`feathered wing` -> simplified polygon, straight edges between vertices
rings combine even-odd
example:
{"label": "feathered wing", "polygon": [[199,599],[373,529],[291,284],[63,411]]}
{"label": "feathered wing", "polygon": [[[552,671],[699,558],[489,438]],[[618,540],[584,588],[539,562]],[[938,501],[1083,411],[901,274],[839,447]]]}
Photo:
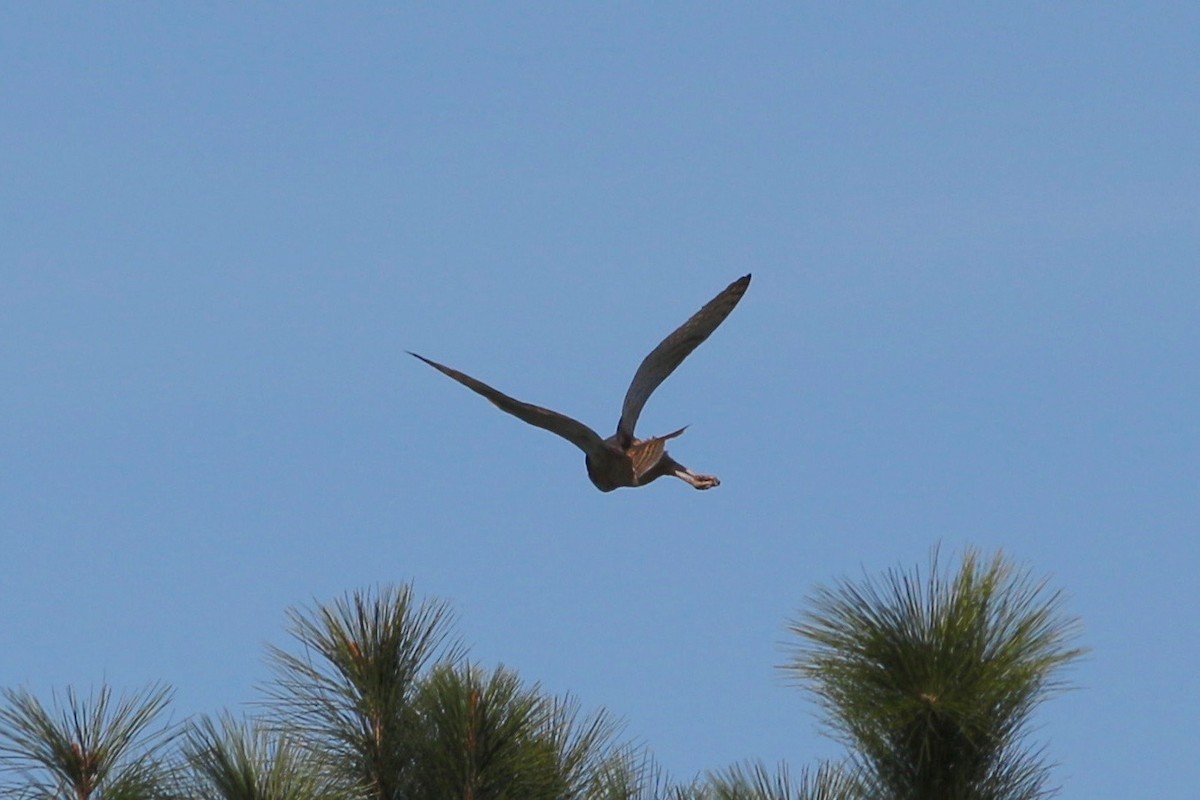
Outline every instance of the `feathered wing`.
{"label": "feathered wing", "polygon": [[529,424],[545,429],[571,442],[588,454],[604,448],[603,440],[597,433],[579,421],[554,411],[517,400],[463,373],[409,351],[415,357],[486,398],[497,407]]}
{"label": "feathered wing", "polygon": [[617,431],[618,441],[627,447],[633,439],[635,426],[644,405],[655,389],[678,367],[680,363],[722,323],[738,303],[749,286],[751,275],[746,275],[733,282],[660,343],[641,363],[626,394]]}

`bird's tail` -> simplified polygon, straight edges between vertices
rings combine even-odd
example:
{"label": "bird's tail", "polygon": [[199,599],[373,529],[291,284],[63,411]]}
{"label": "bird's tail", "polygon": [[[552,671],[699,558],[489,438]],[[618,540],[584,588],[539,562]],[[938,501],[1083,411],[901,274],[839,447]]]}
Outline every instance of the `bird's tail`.
{"label": "bird's tail", "polygon": [[639,480],[656,466],[665,455],[665,441],[679,436],[685,431],[687,426],[663,436],[656,436],[648,439],[635,442],[628,452],[634,470],[635,478]]}

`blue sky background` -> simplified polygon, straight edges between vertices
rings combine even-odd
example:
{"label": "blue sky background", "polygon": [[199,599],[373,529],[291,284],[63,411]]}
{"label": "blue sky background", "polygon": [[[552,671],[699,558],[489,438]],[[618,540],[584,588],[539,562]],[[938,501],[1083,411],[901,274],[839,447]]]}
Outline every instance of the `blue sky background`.
{"label": "blue sky background", "polygon": [[[840,752],[819,730],[814,705],[780,673],[792,619],[816,585],[926,562],[930,548],[1002,550],[1065,592],[1094,652],[1069,674],[1081,689],[1052,701],[1036,718],[1066,797],[1185,797],[1198,784],[1200,458],[1198,324],[1200,313],[1200,7],[1193,4],[680,4],[160,4],[4,4],[0,17],[0,686],[175,685],[177,717],[258,700],[265,642],[284,644],[285,608],[401,580],[453,604],[473,656],[620,715],[678,779],[752,756],[797,767]],[[692,425],[671,452],[724,483],[706,494],[674,481],[602,495],[585,478],[581,454],[549,434],[528,428],[403,353],[411,348],[610,433],[632,370],[653,344],[734,278],[751,271],[755,282],[728,322],[654,396],[640,421],[643,434]]]}

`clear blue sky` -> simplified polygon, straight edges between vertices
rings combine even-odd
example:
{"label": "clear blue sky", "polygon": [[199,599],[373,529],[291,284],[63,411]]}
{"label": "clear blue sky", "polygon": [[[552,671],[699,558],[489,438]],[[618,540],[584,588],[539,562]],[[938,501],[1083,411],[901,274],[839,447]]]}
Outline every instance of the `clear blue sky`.
{"label": "clear blue sky", "polygon": [[[473,656],[620,715],[677,778],[753,756],[800,766],[840,750],[819,733],[814,706],[781,675],[787,623],[818,583],[925,562],[931,547],[1001,549],[1065,592],[1094,653],[1070,673],[1081,690],[1052,701],[1036,720],[1067,798],[1190,796],[1198,782],[1200,535],[1200,63],[1197,4],[927,4],[433,4],[4,4],[0,22],[0,685],[137,687],[161,679],[177,687],[177,717],[258,700],[265,642],[284,644],[285,608],[401,580],[452,603]],[[731,318],[653,397],[640,423],[644,434],[692,425],[671,452],[724,484],[704,494],[675,481],[602,495],[587,482],[578,450],[514,420],[403,353],[411,348],[610,432],[633,368],[655,342],[734,278],[752,271],[755,283]]]}

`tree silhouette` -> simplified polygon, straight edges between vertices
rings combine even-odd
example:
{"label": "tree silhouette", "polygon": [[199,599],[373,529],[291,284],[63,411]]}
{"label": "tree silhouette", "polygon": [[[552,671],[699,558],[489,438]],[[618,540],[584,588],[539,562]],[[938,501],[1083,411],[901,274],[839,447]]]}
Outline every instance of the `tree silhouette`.
{"label": "tree silhouette", "polygon": [[525,687],[514,672],[500,668],[488,674],[463,660],[461,647],[450,637],[448,607],[437,601],[416,602],[409,586],[350,594],[332,604],[290,613],[292,636],[303,646],[301,655],[271,648],[277,679],[268,689],[268,711],[274,728],[301,743],[315,757],[325,761],[327,770],[377,800],[566,800],[588,797],[611,782],[628,750],[615,742],[617,726],[602,712],[580,720],[574,700],[549,697],[536,686]]}
{"label": "tree silhouette", "polygon": [[803,771],[798,780],[792,778],[786,766],[781,765],[774,773],[759,762],[745,765],[736,765],[721,771],[708,773],[704,782],[698,784],[682,795],[687,800],[848,800],[862,797],[861,790],[854,777],[837,765],[824,764],[814,771]]}
{"label": "tree silhouette", "polygon": [[268,688],[267,712],[274,726],[305,746],[314,757],[325,761],[329,770],[363,789],[373,800],[401,800],[409,796],[420,725],[413,703],[422,671],[432,663],[453,664],[462,657],[462,648],[450,638],[452,617],[446,604],[435,601],[416,602],[410,586],[382,588],[378,593],[357,592],[312,610],[294,609],[289,612],[291,635],[302,646],[299,655],[271,646],[270,653],[277,679]]}
{"label": "tree silhouette", "polygon": [[362,792],[332,776],[291,739],[268,729],[259,723],[238,721],[226,714],[217,721],[206,717],[194,722],[188,730],[182,754],[187,768],[180,782],[179,795],[207,800],[358,800]]}
{"label": "tree silhouette", "polygon": [[1061,669],[1084,652],[1070,645],[1079,623],[1061,613],[1061,597],[998,554],[987,562],[969,550],[956,570],[941,567],[936,549],[926,572],[890,570],[879,580],[846,581],[816,591],[809,608],[789,628],[800,638],[785,669],[815,695],[831,732],[850,748],[846,761],[792,774],[751,762],[711,772],[687,784],[672,784],[644,747],[619,741],[620,726],[604,711],[584,715],[574,698],[552,696],[502,666],[490,670],[467,661],[444,602],[417,599],[409,585],[350,593],[330,603],[288,612],[295,649],[269,648],[274,673],[260,719],[202,718],[180,728],[158,723],[170,693],[157,686],[115,701],[108,686],[84,699],[71,690],[48,710],[26,690],[5,689],[0,714],[0,793],[15,800],[730,800],[1030,800],[1050,794],[1048,767],[1026,736],[1031,713],[1062,687]]}
{"label": "tree silhouette", "polygon": [[4,708],[0,708],[0,764],[9,773],[0,788],[5,796],[33,800],[151,800],[168,796],[171,775],[160,755],[177,731],[158,722],[170,699],[170,690],[160,685],[114,700],[111,687],[103,686],[85,698],[68,688],[63,704],[55,697],[49,709],[25,689],[3,689]]}
{"label": "tree silhouette", "polygon": [[876,798],[970,800],[1011,800],[1047,796],[1048,768],[1037,749],[1026,746],[1027,722],[1036,706],[1064,686],[1057,677],[1061,668],[1084,652],[1068,645],[1078,632],[1078,621],[1061,615],[1061,595],[1012,565],[999,553],[985,564],[974,550],[967,552],[957,573],[941,568],[935,549],[926,575],[889,570],[882,581],[847,582],[817,591],[810,609],[790,629],[803,640],[788,668],[803,681],[829,715],[829,726],[851,749],[850,763],[867,796]]}

